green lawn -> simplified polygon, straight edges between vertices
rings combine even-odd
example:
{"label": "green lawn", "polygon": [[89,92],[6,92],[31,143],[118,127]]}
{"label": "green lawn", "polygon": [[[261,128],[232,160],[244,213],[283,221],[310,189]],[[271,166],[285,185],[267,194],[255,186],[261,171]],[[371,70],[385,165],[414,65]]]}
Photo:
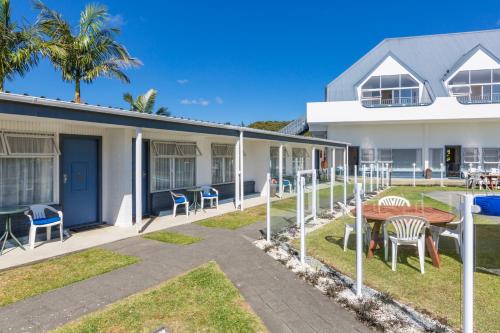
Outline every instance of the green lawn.
{"label": "green lawn", "polygon": [[203,238],[186,235],[181,233],[164,231],[158,231],[150,233],[141,236],[144,238],[157,241],[181,245],[189,245],[203,240]]}
{"label": "green lawn", "polygon": [[234,286],[214,262],[210,262],[185,274],[164,283],[154,288],[129,297],[110,305],[103,310],[90,314],[76,321],[63,326],[54,331],[59,333],[68,332],[151,332],[160,327],[166,327],[175,332],[268,332],[261,321],[252,311]]}
{"label": "green lawn", "polygon": [[[393,273],[388,263],[383,262],[383,250],[377,250],[373,259],[364,261],[364,278],[366,284],[380,291],[388,293],[397,299],[426,311],[437,317],[444,318],[455,328],[459,328],[461,321],[461,291],[462,265],[450,239],[441,238],[439,249],[443,266],[439,269],[432,266],[430,258],[426,257],[425,274],[420,274],[417,254],[414,249],[399,250],[397,271]],[[307,235],[307,247],[308,255],[312,255],[351,277],[355,277],[355,236],[350,237],[348,250],[344,253],[343,248],[344,223],[354,223],[347,218],[341,218]],[[500,306],[498,299],[500,292],[500,277],[478,271],[475,275],[475,325],[478,332],[500,332],[500,321],[498,317]],[[500,267],[500,226],[491,224],[487,217],[476,216],[475,220],[477,237],[477,267],[496,268]],[[382,195],[401,195],[413,202],[424,200],[425,205],[452,211],[452,207],[425,196],[426,192],[443,190],[439,187],[392,187]],[[445,188],[444,190],[455,190],[457,188]],[[298,246],[297,242],[293,245]]]}
{"label": "green lawn", "polygon": [[49,260],[35,264],[0,272],[0,307],[55,289],[111,271],[138,262],[138,258],[117,253],[109,250],[97,248]]}

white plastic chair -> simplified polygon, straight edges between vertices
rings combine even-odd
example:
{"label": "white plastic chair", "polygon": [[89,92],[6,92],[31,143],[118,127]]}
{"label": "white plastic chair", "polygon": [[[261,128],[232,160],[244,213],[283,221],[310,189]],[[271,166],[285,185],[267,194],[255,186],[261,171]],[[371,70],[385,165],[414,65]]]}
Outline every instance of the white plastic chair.
{"label": "white plastic chair", "polygon": [[[420,270],[423,275],[424,273],[425,247],[425,231],[429,224],[427,220],[423,218],[414,216],[396,216],[387,220],[384,225],[384,239],[388,239],[391,241],[392,253],[392,270],[396,272],[397,253],[397,249],[400,245],[405,246],[409,245],[418,247],[418,252],[420,264]],[[395,234],[389,235],[387,231],[387,227],[390,223],[395,229]]]}
{"label": "white plastic chair", "polygon": [[[348,240],[351,233],[355,232],[356,227],[355,223],[353,224],[345,224],[344,241],[344,246],[343,248],[345,252],[347,249]],[[371,229],[368,223],[367,222],[366,218],[363,218],[363,228],[364,240],[368,246],[371,240]],[[348,207],[341,202],[337,202],[337,204],[341,209],[342,213],[350,218],[355,218],[355,217],[348,208]]]}
{"label": "white plastic chair", "polygon": [[173,215],[175,218],[176,214],[177,206],[182,205],[186,206],[185,207],[186,216],[188,217],[189,215],[189,202],[186,196],[182,194],[177,194],[171,191],[171,194],[173,202]]}
{"label": "white plastic chair", "polygon": [[397,196],[387,196],[380,199],[379,198],[378,205],[381,206],[405,206],[410,207],[410,203],[407,199]]}
{"label": "white plastic chair", "polygon": [[[378,205],[381,206],[404,206],[411,207],[410,203],[407,199],[397,196],[387,196],[382,198],[378,201]],[[388,259],[388,239],[384,236],[386,235],[385,224],[383,226],[383,231],[384,237],[383,241],[384,245],[384,258],[386,262]]]}
{"label": "white plastic chair", "polygon": [[[30,219],[29,244],[30,249],[34,249],[37,228],[46,228],[47,241],[51,240],[51,227],[54,226],[59,225],[60,241],[63,242],[63,213],[50,206],[46,205],[31,205],[29,210],[24,214]],[[48,210],[58,215],[57,216],[47,217],[46,210]]]}
{"label": "white plastic chair", "polygon": [[[461,255],[462,234],[463,230],[462,230],[464,218],[463,215],[460,220],[448,223],[445,227],[439,227],[431,224],[429,228],[432,235],[436,250],[438,250],[440,237],[446,237],[451,238],[454,240],[456,252]],[[447,228],[450,226],[457,226],[453,229]],[[461,212],[463,208],[462,205],[459,208]]]}
{"label": "white plastic chair", "polygon": [[208,186],[201,186],[202,190],[200,194],[201,198],[201,209],[204,209],[204,201],[209,199],[210,203],[210,207],[214,207],[213,206],[214,200],[216,204],[216,209],[218,209],[218,201],[219,203],[218,196],[218,192],[215,188]]}

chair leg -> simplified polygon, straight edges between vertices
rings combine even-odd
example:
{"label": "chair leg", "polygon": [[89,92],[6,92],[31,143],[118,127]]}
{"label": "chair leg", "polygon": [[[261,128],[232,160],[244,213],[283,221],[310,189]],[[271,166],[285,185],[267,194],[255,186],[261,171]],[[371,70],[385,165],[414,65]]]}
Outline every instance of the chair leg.
{"label": "chair leg", "polygon": [[176,216],[176,212],[177,206],[174,202],[173,211],[173,216],[175,217]]}
{"label": "chair leg", "polygon": [[36,235],[36,231],[37,227],[32,225],[30,228],[29,235],[29,245],[30,249],[34,249]]}
{"label": "chair leg", "polygon": [[47,226],[49,227],[46,227],[47,241],[50,241],[51,239],[51,226]]}
{"label": "chair leg", "polygon": [[344,240],[344,251],[348,250],[347,249],[348,239],[351,232],[347,227],[346,225],[345,229]]}
{"label": "chair leg", "polygon": [[397,253],[397,251],[398,245],[393,242],[391,242],[392,250],[392,270],[395,271],[396,271]]}
{"label": "chair leg", "polygon": [[200,203],[202,211],[204,208],[204,200],[205,202],[204,198],[201,198],[201,203]]}
{"label": "chair leg", "polygon": [[420,264],[420,269],[422,274],[424,274],[424,261],[425,253],[424,244],[425,240],[422,236],[417,242],[418,252]]}
{"label": "chair leg", "polygon": [[63,241],[63,226],[62,222],[59,226],[60,240],[62,244]]}
{"label": "chair leg", "polygon": [[454,241],[457,254],[460,254],[460,247],[459,240],[456,238],[454,238]]}
{"label": "chair leg", "polygon": [[187,201],[185,204],[186,216],[189,217],[189,204]]}
{"label": "chair leg", "polygon": [[217,211],[219,207],[219,200],[217,196],[216,198],[216,207]]}

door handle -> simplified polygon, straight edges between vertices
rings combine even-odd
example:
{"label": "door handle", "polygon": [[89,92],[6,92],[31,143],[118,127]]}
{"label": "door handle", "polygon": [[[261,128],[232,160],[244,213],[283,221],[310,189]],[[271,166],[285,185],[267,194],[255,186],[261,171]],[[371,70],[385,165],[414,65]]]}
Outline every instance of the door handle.
{"label": "door handle", "polygon": [[68,178],[67,174],[63,174],[63,183],[66,184],[68,179]]}

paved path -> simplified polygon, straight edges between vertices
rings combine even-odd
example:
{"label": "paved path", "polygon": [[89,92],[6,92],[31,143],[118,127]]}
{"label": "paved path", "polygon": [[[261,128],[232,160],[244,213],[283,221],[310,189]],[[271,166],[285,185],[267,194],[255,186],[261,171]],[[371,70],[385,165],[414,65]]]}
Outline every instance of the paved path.
{"label": "paved path", "polygon": [[130,266],[13,304],[0,309],[0,332],[43,332],[101,308],[106,305],[155,285],[211,260],[215,260],[240,291],[246,300],[271,332],[372,332],[356,320],[353,314],[345,310],[296,276],[251,243],[258,235],[258,229],[264,225],[258,224],[234,231],[205,227],[194,224],[190,224],[169,229],[204,238],[202,242],[186,246],[172,245],[136,237],[109,244],[104,247],[123,253],[142,257],[141,263]]}

